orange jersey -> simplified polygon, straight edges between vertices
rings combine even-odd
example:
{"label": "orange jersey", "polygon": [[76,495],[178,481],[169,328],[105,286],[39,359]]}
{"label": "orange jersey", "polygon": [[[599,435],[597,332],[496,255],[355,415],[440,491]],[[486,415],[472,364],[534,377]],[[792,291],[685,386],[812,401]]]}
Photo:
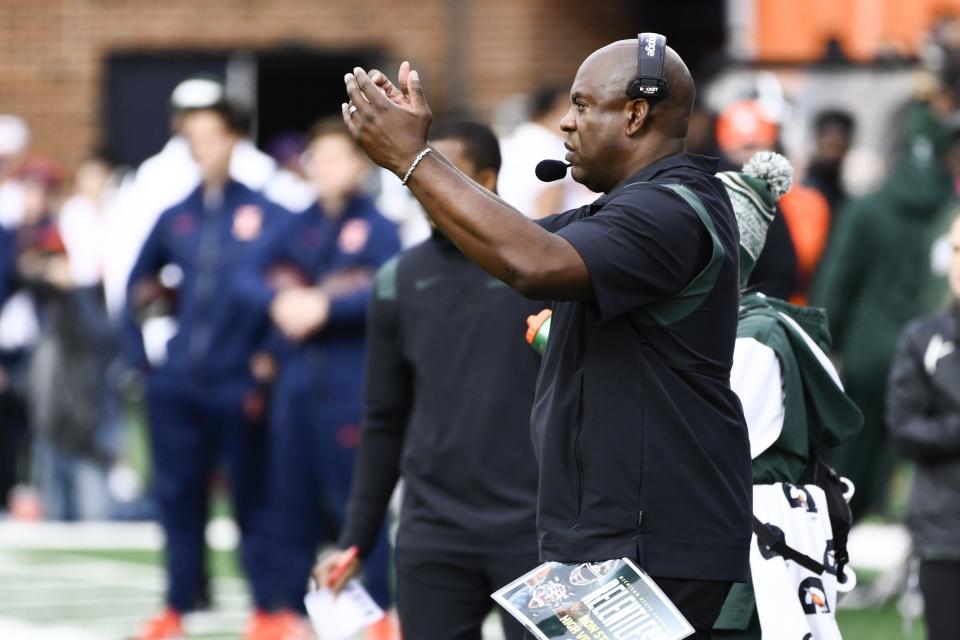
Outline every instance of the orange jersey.
{"label": "orange jersey", "polygon": [[815,189],[798,184],[794,184],[793,188],[780,199],[779,204],[787,224],[797,257],[798,285],[797,290],[791,297],[790,302],[797,304],[805,304],[807,300],[807,291],[817,266],[826,248],[831,222],[831,215],[828,202],[822,194]]}

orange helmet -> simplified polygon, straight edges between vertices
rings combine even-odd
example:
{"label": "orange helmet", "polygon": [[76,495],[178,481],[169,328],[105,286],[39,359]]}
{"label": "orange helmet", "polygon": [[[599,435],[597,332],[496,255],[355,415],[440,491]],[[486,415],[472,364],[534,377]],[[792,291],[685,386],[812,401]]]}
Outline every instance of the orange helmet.
{"label": "orange helmet", "polygon": [[767,113],[760,103],[754,100],[745,99],[736,102],[725,109],[718,118],[716,128],[717,141],[721,151],[727,152],[747,147],[760,148],[772,150],[776,143],[779,133],[779,127]]}

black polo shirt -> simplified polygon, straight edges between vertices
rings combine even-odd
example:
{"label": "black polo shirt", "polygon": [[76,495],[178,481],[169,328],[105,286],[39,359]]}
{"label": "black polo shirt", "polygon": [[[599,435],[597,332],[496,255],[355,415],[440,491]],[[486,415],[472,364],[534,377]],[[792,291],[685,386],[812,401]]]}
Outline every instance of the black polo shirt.
{"label": "black polo shirt", "polygon": [[[751,464],[747,431],[739,400],[729,386],[739,300],[739,233],[728,195],[715,175],[717,161],[692,154],[678,154],[653,163],[590,205],[542,220],[541,225],[568,240],[582,256],[589,272],[594,293],[593,300],[555,303],[548,347],[542,361],[531,425],[540,468],[538,531],[541,556],[545,560],[576,562],[633,557],[654,577],[740,581],[747,577],[751,521]],[[683,291],[710,262],[713,236],[691,206],[677,193],[662,184],[683,184],[699,197],[712,221],[723,255],[718,274],[693,312],[666,324],[652,321],[647,314],[655,306]]]}

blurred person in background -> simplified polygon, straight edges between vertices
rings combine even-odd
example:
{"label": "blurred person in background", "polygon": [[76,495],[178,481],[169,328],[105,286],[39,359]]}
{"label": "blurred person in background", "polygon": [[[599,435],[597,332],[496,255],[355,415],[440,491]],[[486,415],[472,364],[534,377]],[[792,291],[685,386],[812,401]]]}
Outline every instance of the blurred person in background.
{"label": "blurred person in background", "polygon": [[431,235],[431,229],[425,212],[419,203],[404,186],[397,182],[394,175],[385,169],[377,168],[376,173],[380,189],[375,201],[377,207],[385,217],[396,225],[400,238],[402,247],[408,248],[422,242]]}
{"label": "blurred person in background", "polygon": [[[19,243],[16,229],[23,220],[25,205],[21,171],[30,142],[30,131],[24,120],[16,115],[0,114],[0,229],[0,303],[0,510],[6,509],[14,485],[28,483],[29,456],[26,399],[26,372],[27,356],[39,336],[39,324],[32,298],[22,287],[17,277],[16,263],[19,252]],[[35,498],[31,498],[30,517],[38,515]],[[28,491],[21,491],[19,495],[27,495]]]}
{"label": "blurred person in background", "polygon": [[886,405],[887,426],[895,449],[914,463],[915,468],[907,521],[912,536],[914,553],[920,558],[919,584],[923,599],[927,632],[929,640],[945,640],[956,637],[960,622],[960,524],[960,352],[955,348],[960,341],[960,218],[955,217],[950,232],[951,255],[947,279],[952,297],[949,307],[931,316],[917,319],[907,325],[900,338],[892,363]]}
{"label": "blurred person in background", "polygon": [[53,214],[58,205],[59,177],[55,168],[32,159],[24,168],[25,217],[19,229],[22,244],[19,262],[20,277],[32,294],[37,306],[41,330],[39,340],[30,358],[28,373],[28,402],[31,431],[34,435],[32,474],[40,494],[42,510],[46,518],[58,520],[105,519],[111,515],[111,502],[107,484],[107,474],[118,453],[119,439],[118,423],[112,413],[107,381],[107,371],[117,351],[117,342],[113,327],[107,318],[100,288],[78,280],[71,269],[69,248],[65,245],[60,222]]}
{"label": "blurred person in background", "polygon": [[30,143],[30,131],[24,120],[18,116],[4,113],[0,118],[0,225],[9,228],[14,228],[20,224],[24,214],[24,201],[23,188],[18,176]]}
{"label": "blurred person in background", "polygon": [[278,165],[279,169],[301,179],[305,178],[303,171],[302,155],[306,145],[306,135],[298,131],[284,131],[273,136],[267,143],[265,149]]}
{"label": "blurred person in background", "polygon": [[102,287],[104,270],[111,255],[106,245],[110,235],[110,226],[114,223],[113,216],[117,213],[113,205],[116,194],[116,186],[113,179],[113,169],[108,159],[102,155],[93,154],[82,159],[75,170],[73,192],[64,202],[58,218],[59,229],[66,247],[72,280],[75,285],[85,287]]}
{"label": "blurred person in background", "polygon": [[907,108],[901,127],[903,140],[888,178],[875,192],[849,202],[840,218],[813,289],[812,303],[827,309],[835,354],[839,361],[847,392],[865,414],[862,432],[836,450],[832,459],[838,472],[852,480],[857,489],[850,504],[857,519],[882,506],[894,460],[884,425],[884,397],[889,369],[899,333],[908,320],[930,309],[924,282],[929,280],[931,230],[952,193],[951,177],[944,164],[950,136],[932,101],[916,101]]}
{"label": "blurred person in background", "polygon": [[948,275],[952,258],[952,249],[951,230],[955,219],[960,213],[960,119],[953,115],[947,122],[951,130],[949,147],[944,155],[944,163],[953,184],[951,196],[932,220],[924,243],[929,246],[929,259],[930,271],[925,279],[917,284],[922,290],[919,300],[922,309],[934,310],[951,298]]}
{"label": "blurred person in background", "polygon": [[[820,502],[821,516],[807,515],[801,526],[778,510],[788,488],[814,482],[822,468],[817,463],[826,450],[854,435],[862,426],[862,414],[844,392],[838,375],[826,354],[830,341],[824,310],[798,306],[752,291],[742,297],[730,384],[741,400],[750,436],[754,491],[754,513],[764,526],[785,530],[788,543],[820,563],[834,542],[832,533],[826,536],[820,518],[827,505]],[[713,637],[720,639],[801,637],[836,638],[840,637],[832,613],[836,604],[836,564],[817,577],[828,606],[805,617],[795,593],[811,574],[798,565],[799,577],[788,564],[784,571],[770,570],[769,551],[763,550],[759,564],[751,557],[751,580],[733,585],[714,628]],[[744,287],[775,214],[775,201],[789,189],[793,169],[784,157],[764,151],[754,156],[741,171],[721,173],[737,217],[740,234],[740,278]]]}
{"label": "blurred person in background", "polygon": [[[750,100],[741,100],[730,105],[719,114],[716,125],[717,146],[720,152],[720,169],[725,170],[738,170],[757,151],[776,149],[779,137],[779,127],[767,114],[758,102]],[[773,297],[787,299],[796,290],[798,274],[797,257],[783,213],[778,204],[776,214],[767,235],[767,242],[752,272],[748,286]]]}
{"label": "blurred person in background", "polygon": [[[25,480],[25,447],[27,423],[21,372],[24,352],[20,345],[8,343],[9,333],[6,329],[6,322],[10,319],[0,312],[0,515],[7,510],[12,488]],[[15,232],[0,225],[0,309],[5,309],[17,286],[16,279],[17,241]]]}
{"label": "blurred person in background", "polygon": [[[144,244],[130,276],[124,325],[124,345],[129,361],[146,372],[146,405],[149,424],[153,495],[165,537],[165,561],[168,580],[166,610],[145,624],[137,638],[148,640],[183,636],[183,616],[203,600],[205,543],[211,481],[221,463],[225,468],[232,500],[232,512],[241,532],[240,559],[249,581],[256,610],[245,635],[251,640],[266,638],[265,612],[272,608],[271,558],[267,533],[265,395],[250,373],[250,358],[269,327],[266,319],[245,312],[234,294],[241,269],[291,215],[263,196],[231,177],[231,158],[244,130],[233,106],[223,101],[181,113],[181,130],[203,181],[184,201],[164,211]],[[159,337],[149,335],[150,310],[160,299],[176,325]]]}
{"label": "blurred person in background", "polygon": [[[316,203],[293,219],[273,243],[262,246],[242,290],[256,316],[271,319],[278,334],[269,349],[272,364],[264,366],[264,354],[253,365],[275,377],[271,404],[270,481],[271,506],[277,510],[273,568],[276,573],[282,611],[275,617],[276,624],[293,630],[302,625],[303,597],[319,545],[336,541],[342,527],[360,432],[367,307],[375,271],[401,249],[395,226],[383,217],[360,188],[372,167],[348,133],[339,117],[317,123],[311,130],[303,160],[304,171],[317,193]],[[366,564],[365,581],[377,603],[386,608],[391,603],[388,572],[389,552],[385,532],[381,531]]]}
{"label": "blurred person in background", "polygon": [[817,113],[814,119],[814,153],[808,165],[803,183],[821,193],[828,203],[830,212],[830,230],[835,229],[840,213],[848,198],[848,194],[843,183],[843,169],[844,161],[852,145],[855,132],[855,120],[849,112],[838,109],[826,109]]}
{"label": "blurred person in background", "polygon": [[[795,184],[777,203],[778,214],[774,219],[764,247],[748,284],[763,293],[798,304],[806,304],[809,287],[827,244],[830,228],[830,211],[828,202],[819,192],[812,188]],[[717,124],[717,141],[728,168],[741,167],[757,150],[775,151],[780,148],[780,128],[758,100],[741,100],[731,105],[720,114]]]}
{"label": "blurred person in background", "polygon": [[94,152],[80,160],[74,172],[72,193],[64,202],[57,217],[58,228],[66,250],[72,286],[71,294],[79,324],[76,340],[85,342],[95,351],[96,361],[91,380],[97,380],[99,385],[88,394],[100,403],[100,441],[110,452],[114,463],[110,474],[123,469],[126,477],[135,479],[125,488],[115,482],[123,476],[111,475],[111,513],[114,517],[123,515],[115,498],[127,503],[138,494],[139,486],[133,471],[121,458],[125,442],[121,390],[126,369],[120,356],[118,326],[108,315],[103,278],[113,254],[107,244],[119,213],[114,205],[117,189],[113,164],[105,154]]}
{"label": "blurred person in background", "polygon": [[[537,468],[528,427],[540,357],[523,342],[523,320],[541,310],[542,303],[526,300],[472,263],[436,228],[431,238],[387,263],[378,273],[370,311],[362,437],[339,551],[325,557],[315,571],[319,585],[327,585],[333,567],[349,559],[347,549],[355,546],[359,554],[333,586],[336,590],[359,572],[378,539],[395,486],[402,474],[404,487],[396,549],[398,612],[404,637],[425,640],[480,637],[483,623],[492,606],[489,594],[537,565],[536,522]],[[472,180],[496,193],[500,156],[497,138],[486,125],[467,121],[446,121],[431,125],[431,144]],[[505,638],[523,639],[523,628],[513,619],[502,615]]]}
{"label": "blurred person in background", "polygon": [[[117,224],[113,225],[109,245],[113,254],[105,277],[108,305],[112,313],[118,313],[123,306],[128,276],[143,243],[162,211],[185,199],[201,182],[201,171],[192,157],[182,129],[183,114],[196,109],[216,105],[225,101],[226,89],[219,79],[203,76],[189,78],[177,85],[170,97],[170,121],[171,137],[160,152],[144,161],[133,176],[124,181],[117,196]],[[268,198],[293,211],[301,211],[313,201],[310,189],[289,172],[278,168],[275,161],[257,148],[249,137],[249,121],[241,115],[237,124],[241,134],[234,148],[230,164],[230,177],[253,190],[263,192]]]}
{"label": "blurred person in background", "polygon": [[508,136],[502,140],[503,160],[499,191],[501,197],[528,217],[539,218],[589,203],[599,197],[568,176],[556,182],[546,183],[539,180],[535,174],[536,164],[545,159],[562,159],[566,153],[560,122],[570,105],[569,89],[566,85],[552,85],[539,88],[531,97],[530,120],[521,124]]}
{"label": "blurred person in background", "polygon": [[[687,147],[689,152],[714,157],[720,156],[716,135],[717,115],[710,110],[704,103],[702,97],[698,94],[690,117]],[[706,86],[706,82],[702,80],[697,82],[697,86]]]}

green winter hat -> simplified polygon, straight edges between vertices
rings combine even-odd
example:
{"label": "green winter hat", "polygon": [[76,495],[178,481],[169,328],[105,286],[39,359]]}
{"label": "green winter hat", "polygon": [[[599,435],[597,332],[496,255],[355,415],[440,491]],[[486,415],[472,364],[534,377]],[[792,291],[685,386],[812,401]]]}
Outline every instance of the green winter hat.
{"label": "green winter hat", "polygon": [[776,211],[776,202],[792,187],[793,167],[783,155],[768,151],[762,151],[753,155],[740,172],[722,172],[717,175],[724,183],[735,213],[740,233],[740,285],[744,286],[763,247],[768,230]]}

